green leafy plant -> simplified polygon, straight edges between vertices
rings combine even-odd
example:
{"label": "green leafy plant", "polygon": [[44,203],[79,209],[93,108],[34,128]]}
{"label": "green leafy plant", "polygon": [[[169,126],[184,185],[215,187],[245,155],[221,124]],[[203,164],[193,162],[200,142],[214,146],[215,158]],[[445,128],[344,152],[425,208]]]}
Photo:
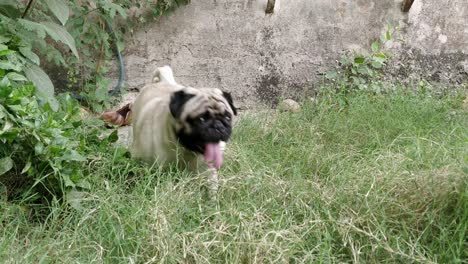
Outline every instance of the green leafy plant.
{"label": "green leafy plant", "polygon": [[74,187],[77,183],[82,185],[82,174],[80,168],[86,159],[81,153],[80,140],[74,140],[74,132],[80,124],[79,120],[76,115],[76,105],[70,104],[56,112],[52,111],[49,105],[40,106],[34,95],[34,86],[29,84],[14,88],[10,86],[2,86],[0,97],[0,140],[3,144],[0,148],[1,163],[0,168],[1,180],[7,187],[11,187],[11,182],[23,182],[22,186],[16,186],[15,190],[11,190],[12,193],[22,192],[25,196],[39,192],[45,194],[46,189],[50,194],[56,194],[66,187]]}
{"label": "green leafy plant", "polygon": [[37,72],[42,72],[38,66],[32,62],[35,58],[31,50],[26,48],[23,41],[19,37],[8,34],[2,34],[0,40],[0,167],[0,186],[7,191],[8,198],[35,201],[54,196],[59,197],[63,194],[81,188],[85,188],[89,185],[84,177],[82,168],[92,153],[90,146],[101,146],[107,149],[109,141],[105,139],[99,139],[100,132],[99,128],[92,128],[83,123],[80,113],[80,108],[76,100],[65,94],[54,97],[53,90],[47,82],[48,78],[44,78]]}
{"label": "green leafy plant", "polygon": [[[42,46],[50,47],[47,42],[51,40],[62,43],[72,51],[74,57],[79,58],[74,39],[63,26],[54,22],[51,16],[43,16],[44,20],[37,22],[25,18],[33,3],[33,0],[29,1],[22,14],[19,10],[22,8],[21,2],[14,0],[5,1],[0,4],[0,51],[2,56],[0,62],[0,70],[17,72],[5,77],[10,80],[12,75],[18,80],[25,80],[24,75],[29,80],[33,82],[37,89],[35,89],[35,96],[44,101],[49,102],[53,110],[58,110],[58,105],[54,97],[54,87],[48,75],[41,69],[39,56],[35,52],[35,48]],[[68,19],[68,8],[64,5],[59,4],[59,0],[44,1],[58,20],[64,25]]]}
{"label": "green leafy plant", "polygon": [[336,70],[328,72],[325,77],[328,81],[326,87],[333,87],[337,91],[346,95],[351,92],[359,90],[380,93],[384,87],[382,80],[383,74],[382,70],[388,61],[391,55],[389,52],[385,52],[382,47],[386,42],[392,40],[393,29],[389,26],[386,32],[380,39],[373,42],[370,51],[364,53],[359,53],[356,51],[350,51],[342,55],[340,62]]}
{"label": "green leafy plant", "polygon": [[[159,1],[147,0],[143,1],[131,0],[118,0],[114,1],[104,0],[88,0],[83,2],[73,1],[70,6],[74,17],[69,20],[67,26],[70,30],[71,35],[78,40],[77,47],[81,52],[81,60],[71,56],[66,57],[67,66],[69,71],[69,75],[72,79],[77,77],[75,84],[78,88],[80,96],[94,112],[101,112],[102,109],[109,108],[112,101],[107,92],[110,88],[110,83],[109,79],[105,77],[109,70],[110,63],[115,54],[122,50],[124,45],[123,42],[126,36],[130,36],[139,26],[147,22],[149,17],[157,17],[172,11],[176,7],[191,2],[188,0],[163,0]],[[120,89],[121,82],[113,89]]]}
{"label": "green leafy plant", "polygon": [[[0,2],[0,19],[2,30],[0,34],[7,34],[18,37],[21,41],[21,55],[27,59],[22,61],[24,74],[36,85],[36,96],[53,101],[54,87],[49,77],[41,67],[40,56],[60,68],[64,68],[72,82],[60,88],[72,88],[76,94],[96,112],[100,112],[104,108],[110,107],[111,100],[107,93],[110,87],[110,81],[104,76],[108,71],[112,56],[123,49],[123,40],[125,35],[132,34],[136,27],[146,21],[146,17],[157,16],[170,12],[179,5],[188,3],[190,0],[163,0],[159,1],[147,0],[143,1],[129,0],[86,0],[82,1],[50,0],[31,0],[25,1],[9,0]],[[135,10],[144,10],[139,12],[135,16]],[[118,89],[123,83],[119,82]],[[128,13],[134,14],[129,17]]]}
{"label": "green leafy plant", "polygon": [[68,95],[64,94],[57,97],[59,104],[57,111],[52,111],[50,104],[40,105],[34,96],[35,87],[31,84],[20,85],[14,88],[10,85],[1,84],[0,90],[0,185],[4,185],[8,191],[8,198],[35,201],[54,196],[59,198],[71,191],[75,192],[79,189],[90,187],[83,173],[83,166],[95,155],[96,147],[101,151],[109,148],[111,143],[116,140],[114,133],[107,137],[103,137],[99,126],[90,126],[83,122],[78,103]]}

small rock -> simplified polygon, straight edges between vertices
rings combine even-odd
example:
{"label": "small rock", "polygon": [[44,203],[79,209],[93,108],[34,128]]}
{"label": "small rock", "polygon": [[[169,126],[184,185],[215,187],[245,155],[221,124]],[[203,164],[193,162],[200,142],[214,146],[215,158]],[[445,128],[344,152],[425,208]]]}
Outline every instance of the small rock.
{"label": "small rock", "polygon": [[115,143],[123,147],[128,147],[131,145],[132,139],[132,127],[130,126],[125,126],[123,127],[119,127],[118,130],[118,141]]}
{"label": "small rock", "polygon": [[279,108],[281,111],[298,112],[300,111],[300,107],[299,103],[291,99],[286,99],[279,104]]}

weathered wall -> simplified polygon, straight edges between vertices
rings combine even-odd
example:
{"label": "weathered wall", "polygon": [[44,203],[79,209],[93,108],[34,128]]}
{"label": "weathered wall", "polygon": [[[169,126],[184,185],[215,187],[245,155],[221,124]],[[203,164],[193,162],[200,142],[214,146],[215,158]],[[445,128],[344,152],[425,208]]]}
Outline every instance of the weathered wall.
{"label": "weathered wall", "polygon": [[468,0],[416,0],[409,13],[401,13],[401,0],[277,0],[274,15],[265,15],[266,0],[194,0],[190,5],[179,8],[172,14],[146,26],[129,39],[124,54],[126,73],[125,78],[129,88],[140,88],[148,79],[155,68],[162,65],[171,65],[179,82],[185,85],[218,87],[230,91],[241,104],[249,104],[258,100],[270,103],[279,96],[297,96],[303,94],[304,89],[313,89],[319,77],[319,73],[336,64],[336,60],[344,50],[365,48],[384,31],[388,23],[399,24],[404,42],[392,45],[399,55],[393,63],[389,72],[400,77],[419,76],[439,81],[466,81],[468,72]]}
{"label": "weathered wall", "polygon": [[400,21],[402,32],[403,44],[394,46],[397,54],[397,59],[393,61],[388,69],[391,74],[401,79],[412,80],[423,79],[443,83],[458,84],[468,82],[468,1],[464,0],[450,0],[432,1],[416,0],[407,16]]}

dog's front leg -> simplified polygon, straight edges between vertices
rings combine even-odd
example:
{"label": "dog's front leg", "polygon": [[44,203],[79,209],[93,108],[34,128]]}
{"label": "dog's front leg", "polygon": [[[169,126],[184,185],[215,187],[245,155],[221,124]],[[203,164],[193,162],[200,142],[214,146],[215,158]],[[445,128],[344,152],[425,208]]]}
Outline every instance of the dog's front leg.
{"label": "dog's front leg", "polygon": [[209,168],[207,172],[208,172],[208,185],[210,197],[212,199],[216,199],[219,188],[219,178],[217,169],[213,168]]}

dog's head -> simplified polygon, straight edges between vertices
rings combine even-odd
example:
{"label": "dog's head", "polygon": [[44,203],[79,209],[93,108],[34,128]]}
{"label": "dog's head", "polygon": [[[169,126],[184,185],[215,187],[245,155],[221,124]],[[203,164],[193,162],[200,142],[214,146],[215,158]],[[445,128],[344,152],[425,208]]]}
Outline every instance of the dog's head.
{"label": "dog's head", "polygon": [[189,150],[203,154],[208,162],[213,161],[215,167],[219,167],[222,162],[222,152],[220,143],[228,141],[232,132],[232,121],[233,117],[237,112],[230,94],[215,88],[211,88],[195,89],[187,87],[174,93],[171,96],[169,107],[172,115],[176,121],[176,134],[180,143]]}

